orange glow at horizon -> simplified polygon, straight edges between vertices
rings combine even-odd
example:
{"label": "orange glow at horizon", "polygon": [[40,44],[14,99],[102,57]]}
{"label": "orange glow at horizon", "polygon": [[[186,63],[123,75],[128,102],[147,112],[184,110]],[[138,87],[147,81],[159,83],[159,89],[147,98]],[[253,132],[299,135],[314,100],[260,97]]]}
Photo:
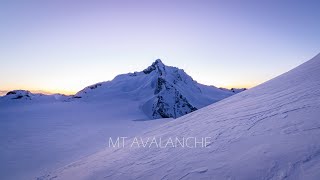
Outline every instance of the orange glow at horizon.
{"label": "orange glow at horizon", "polygon": [[[27,90],[33,93],[52,94],[58,94],[73,95],[80,91],[82,89],[86,87],[85,85],[83,88],[79,89],[78,88],[73,90],[74,89],[63,89],[61,88],[57,89],[45,88],[41,88],[22,86],[11,86],[13,87],[2,89],[0,89],[0,95],[4,95],[8,92],[14,90]],[[239,84],[230,85],[226,85],[218,86],[214,84],[211,84],[219,88],[225,88],[229,89],[234,88],[245,88],[249,89],[259,84],[248,84],[244,85],[239,83]],[[87,84],[87,86],[91,85],[91,84]],[[207,85],[212,85],[210,84],[204,84]],[[91,83],[93,84],[95,83]]]}
{"label": "orange glow at horizon", "polygon": [[25,90],[29,91],[33,93],[38,93],[50,95],[51,94],[57,94],[72,95],[76,94],[78,91],[65,90],[61,89],[55,89],[57,90],[49,89],[43,89],[37,88],[39,89],[29,88],[24,88],[19,87],[15,88],[7,88],[3,90],[4,89],[0,89],[0,96],[3,95],[4,95],[8,92],[14,90]]}

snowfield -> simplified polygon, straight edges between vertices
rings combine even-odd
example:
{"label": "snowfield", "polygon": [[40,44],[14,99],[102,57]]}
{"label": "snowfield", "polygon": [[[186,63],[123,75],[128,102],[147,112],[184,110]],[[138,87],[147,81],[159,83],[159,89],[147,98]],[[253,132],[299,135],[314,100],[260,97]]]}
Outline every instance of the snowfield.
{"label": "snowfield", "polygon": [[125,107],[123,102],[86,103],[76,101],[68,102],[64,102],[48,100],[44,101],[35,99],[31,100],[26,100],[18,101],[6,101],[0,102],[0,179],[5,180],[18,180],[35,179],[39,175],[70,163],[82,157],[94,153],[108,145],[108,137],[129,136],[142,131],[147,128],[169,121],[171,119],[163,119],[148,121],[140,121],[148,119],[141,111],[131,108],[137,106],[127,101]]}
{"label": "snowfield", "polygon": [[107,148],[99,152],[81,159],[67,166],[62,167],[52,172],[39,177],[39,179],[69,180],[74,179],[175,179],[306,179],[320,180],[320,54],[311,60],[288,72],[256,87],[233,96],[164,124],[146,130],[142,133],[137,133],[138,137],[159,137],[166,139],[173,137],[212,137],[212,142],[205,148],[141,148],[136,147],[130,148]]}

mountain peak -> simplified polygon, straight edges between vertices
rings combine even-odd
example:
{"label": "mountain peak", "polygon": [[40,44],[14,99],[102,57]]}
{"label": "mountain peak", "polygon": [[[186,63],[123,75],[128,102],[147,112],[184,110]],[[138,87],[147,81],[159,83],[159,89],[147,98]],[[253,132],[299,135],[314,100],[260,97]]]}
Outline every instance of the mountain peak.
{"label": "mountain peak", "polygon": [[160,73],[161,76],[165,71],[165,67],[166,67],[160,59],[156,59],[155,62],[153,62],[151,66],[150,66],[144,70],[142,71],[146,74],[148,74],[155,70]]}
{"label": "mountain peak", "polygon": [[162,61],[160,60],[162,59],[156,59],[154,63],[152,64],[155,64],[164,65]]}
{"label": "mountain peak", "polygon": [[151,66],[159,67],[157,68],[160,69],[158,68],[163,69],[164,69],[165,65],[166,66],[161,60],[162,59],[156,59],[155,62],[153,62]]}

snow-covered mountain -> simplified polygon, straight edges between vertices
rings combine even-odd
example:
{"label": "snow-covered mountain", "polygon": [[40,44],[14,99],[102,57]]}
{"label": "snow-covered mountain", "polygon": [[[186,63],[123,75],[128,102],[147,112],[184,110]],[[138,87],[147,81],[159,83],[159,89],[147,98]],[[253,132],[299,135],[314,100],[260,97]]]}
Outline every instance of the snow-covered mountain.
{"label": "snow-covered mountain", "polygon": [[148,137],[162,138],[162,142],[166,142],[169,138],[182,137],[211,137],[211,142],[204,148],[189,148],[175,147],[159,148],[154,146],[145,148],[136,146],[124,148],[108,148],[71,164],[41,178],[46,179],[54,178],[56,180],[69,179],[313,179],[320,179],[320,92],[320,54],[311,60],[288,72],[256,87],[228,98],[155,128],[148,129],[136,137],[142,137],[145,143]]}
{"label": "snow-covered mountain", "polygon": [[84,99],[86,101],[114,101],[118,99],[125,99],[135,101],[139,101],[139,107],[135,108],[141,109],[149,118],[175,118],[179,117],[230,96],[235,94],[244,90],[234,90],[220,89],[213,86],[208,86],[200,84],[195,81],[181,69],[164,65],[160,59],[158,59],[150,66],[143,71],[119,75],[111,81],[98,83],[85,88],[76,94],[75,97]]}
{"label": "snow-covered mountain", "polygon": [[15,102],[11,100],[24,100],[41,101],[39,102],[48,101],[64,101],[73,97],[74,96],[69,96],[61,94],[55,94],[49,95],[38,93],[33,93],[29,91],[25,90],[13,90],[6,93],[5,96],[0,97],[0,102],[4,103],[9,102]]}
{"label": "snow-covered mountain", "polygon": [[234,93],[239,93],[248,89],[244,88],[233,88],[229,89],[223,88],[219,88],[219,89],[230,92],[230,91]]}

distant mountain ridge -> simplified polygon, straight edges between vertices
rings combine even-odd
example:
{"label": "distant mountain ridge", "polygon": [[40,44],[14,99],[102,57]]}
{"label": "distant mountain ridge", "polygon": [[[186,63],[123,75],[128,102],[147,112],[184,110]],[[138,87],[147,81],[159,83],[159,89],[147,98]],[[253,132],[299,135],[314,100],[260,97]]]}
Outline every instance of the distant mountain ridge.
{"label": "distant mountain ridge", "polygon": [[7,92],[4,97],[0,97],[2,100],[32,100],[45,101],[43,100],[52,101],[64,101],[72,98],[74,96],[70,96],[61,94],[51,94],[51,95],[39,93],[33,93],[27,90],[14,90]]}

